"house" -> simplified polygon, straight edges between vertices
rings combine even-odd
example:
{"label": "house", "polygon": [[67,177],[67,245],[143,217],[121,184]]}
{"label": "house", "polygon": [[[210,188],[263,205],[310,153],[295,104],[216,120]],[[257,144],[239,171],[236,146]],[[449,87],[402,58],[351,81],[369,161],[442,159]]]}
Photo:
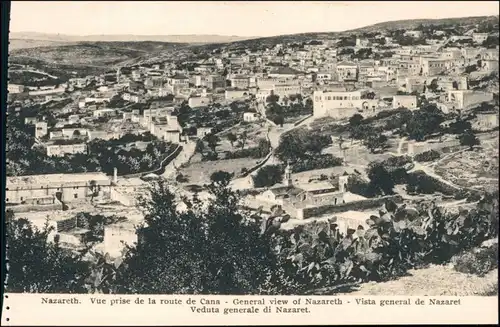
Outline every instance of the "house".
{"label": "house", "polygon": [[212,133],[213,128],[209,127],[198,127],[196,131],[197,135],[197,137],[201,139],[207,135]]}
{"label": "house", "polygon": [[25,117],[24,123],[26,124],[24,125],[32,125],[36,124],[38,120],[37,117]]}
{"label": "house", "polygon": [[76,143],[72,142],[70,143],[62,142],[62,139],[61,142],[56,141],[52,144],[46,146],[46,150],[47,156],[54,156],[59,157],[68,154],[87,153],[87,145],[84,143]]}
{"label": "house", "polygon": [[280,67],[271,71],[268,75],[268,77],[275,78],[288,78],[292,79],[300,76],[304,74],[303,73],[299,71],[289,67]]}
{"label": "house", "polygon": [[44,95],[42,96],[51,95],[60,94],[64,93],[66,89],[64,87],[61,87],[57,88],[51,88],[43,90],[42,89],[34,91],[30,91],[27,93],[31,96],[39,96]]}
{"label": "house", "polygon": [[261,117],[260,114],[259,114],[255,112],[247,112],[243,113],[243,121],[248,122],[254,122],[260,120]]}
{"label": "house", "polygon": [[182,132],[182,128],[178,121],[177,116],[169,115],[165,117],[156,117],[151,121],[150,126],[150,132],[157,137],[168,142],[176,143],[180,143],[180,137]]}
{"label": "house", "polygon": [[481,44],[485,41],[486,41],[489,35],[488,33],[473,33],[472,36],[472,40],[476,43]]}
{"label": "house", "polygon": [[255,197],[257,200],[281,206],[284,210],[294,218],[299,219],[304,219],[304,209],[318,209],[325,206],[338,205],[346,203],[345,197],[348,179],[348,175],[337,176],[333,182],[329,181],[324,181],[298,185],[293,184],[290,165],[285,168],[284,180],[284,184],[278,184],[261,193]]}
{"label": "house", "polygon": [[117,116],[117,110],[115,109],[107,108],[103,108],[101,109],[97,109],[93,111],[93,115],[95,118],[108,117],[112,117]]}
{"label": "house", "polygon": [[237,75],[230,78],[231,87],[233,88],[240,89],[248,89],[250,85],[250,81],[248,76]]}
{"label": "house", "polygon": [[172,76],[167,78],[167,82],[165,87],[171,92],[171,93],[176,94],[182,89],[188,88],[189,86],[189,78],[184,75],[180,74],[176,74]]}
{"label": "house", "polygon": [[48,134],[48,126],[47,122],[41,121],[43,122],[36,122],[35,125],[35,137],[38,138],[44,137],[44,136]]}
{"label": "house", "polygon": [[199,96],[191,96],[190,98],[189,96],[188,103],[189,107],[193,108],[204,107],[208,106],[211,102],[211,100],[209,97]]}
{"label": "house", "polygon": [[472,125],[472,130],[475,131],[488,131],[493,130],[499,127],[499,113],[497,112],[481,112],[476,114],[476,118],[473,120]]}
{"label": "house", "polygon": [[432,58],[427,57],[429,58],[422,58],[422,75],[425,76],[434,76],[444,72],[450,67],[450,59]]}
{"label": "house", "polygon": [[358,77],[358,65],[354,63],[345,61],[341,62],[336,65],[336,72],[338,80],[339,81],[357,81]]}
{"label": "house", "polygon": [[418,109],[417,108],[417,98],[416,96],[406,95],[396,95],[398,96],[393,96],[393,102],[392,100],[393,108],[395,109],[402,108],[406,108],[412,110]]}
{"label": "house", "polygon": [[291,84],[275,84],[273,90],[272,88],[272,93],[280,97],[281,101],[284,97],[289,97],[293,95],[301,94],[302,93],[302,89],[301,85]]}
{"label": "house", "polygon": [[226,89],[225,94],[225,100],[229,101],[233,101],[242,100],[248,97],[249,93],[249,90],[245,89],[242,90],[238,89]]}
{"label": "house", "polygon": [[498,60],[482,60],[481,63],[481,70],[483,70],[487,72],[494,72],[499,70],[499,64]]}
{"label": "house", "polygon": [[448,92],[447,100],[451,109],[456,110],[469,109],[482,103],[483,102],[488,102],[493,100],[493,93],[471,90],[455,90]]}
{"label": "house", "polygon": [[422,31],[416,30],[412,30],[408,31],[405,31],[404,35],[406,36],[410,36],[414,38],[418,38],[422,37]]}
{"label": "house", "polygon": [[10,84],[9,82],[8,87],[8,93],[13,94],[23,93],[25,89],[26,88],[22,85],[14,84]]}
{"label": "house", "polygon": [[71,202],[86,199],[93,195],[98,196],[105,196],[110,193],[111,179],[103,173],[79,173],[75,174],[53,174],[33,175],[14,177],[7,177],[6,186],[6,204],[20,204],[29,203],[34,205],[47,203],[54,203],[53,199],[55,198],[62,202]]}
{"label": "house", "polygon": [[363,99],[361,91],[337,91],[321,90],[319,91],[314,91],[313,96],[313,113],[314,117],[322,117],[329,116],[338,119],[348,118],[357,113],[364,114],[374,113],[379,106],[379,99]]}

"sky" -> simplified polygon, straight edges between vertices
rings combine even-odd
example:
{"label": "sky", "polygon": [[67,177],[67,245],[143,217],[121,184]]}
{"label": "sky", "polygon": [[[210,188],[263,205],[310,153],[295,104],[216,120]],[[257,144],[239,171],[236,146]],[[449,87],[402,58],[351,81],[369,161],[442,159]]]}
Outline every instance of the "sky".
{"label": "sky", "polygon": [[188,35],[192,34],[205,35],[209,34],[247,36],[268,36],[312,32],[331,32],[348,30],[381,22],[406,19],[459,17],[491,15],[499,15],[498,1],[449,1],[353,2],[311,2],[288,1],[278,2],[212,1],[208,2],[186,1],[171,1],[167,2],[139,1],[122,2],[116,1],[12,1],[11,6],[10,32],[32,32],[77,35],[109,35],[113,34],[150,35]]}

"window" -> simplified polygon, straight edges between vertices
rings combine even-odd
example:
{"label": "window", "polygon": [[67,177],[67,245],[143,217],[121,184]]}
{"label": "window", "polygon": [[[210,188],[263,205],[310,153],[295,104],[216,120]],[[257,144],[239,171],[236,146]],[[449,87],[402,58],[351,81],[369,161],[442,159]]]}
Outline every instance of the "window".
{"label": "window", "polygon": [[78,198],[78,194],[75,193],[74,196],[75,199]]}
{"label": "window", "polygon": [[10,199],[6,198],[6,202],[9,202],[9,200]]}
{"label": "window", "polygon": [[23,197],[20,197],[20,200],[23,201]]}

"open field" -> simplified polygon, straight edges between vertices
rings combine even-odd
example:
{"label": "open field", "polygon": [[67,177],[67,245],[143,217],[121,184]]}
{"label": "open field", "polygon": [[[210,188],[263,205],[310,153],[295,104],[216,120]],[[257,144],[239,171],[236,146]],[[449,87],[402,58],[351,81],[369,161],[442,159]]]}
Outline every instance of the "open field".
{"label": "open field", "polygon": [[188,178],[187,184],[202,184],[209,183],[211,174],[217,171],[225,171],[236,175],[240,174],[243,168],[249,169],[258,163],[261,159],[257,160],[248,158],[238,159],[233,159],[201,162],[199,154],[192,158],[192,164],[181,170],[181,173]]}
{"label": "open field", "polygon": [[267,131],[268,128],[262,123],[250,123],[248,124],[240,124],[234,127],[219,134],[218,135],[221,141],[219,143],[216,150],[220,153],[227,151],[234,151],[241,148],[237,147],[238,141],[234,143],[234,146],[228,141],[227,136],[230,132],[236,135],[239,139],[243,132],[247,132],[247,139],[245,143],[245,149],[254,147],[258,145],[259,139],[266,139]]}
{"label": "open field", "polygon": [[484,137],[480,148],[470,151],[462,151],[458,153],[450,155],[444,158],[437,163],[435,169],[436,173],[448,180],[456,184],[461,186],[487,190],[491,190],[498,189],[499,172],[498,139],[498,133],[496,137],[491,139]]}

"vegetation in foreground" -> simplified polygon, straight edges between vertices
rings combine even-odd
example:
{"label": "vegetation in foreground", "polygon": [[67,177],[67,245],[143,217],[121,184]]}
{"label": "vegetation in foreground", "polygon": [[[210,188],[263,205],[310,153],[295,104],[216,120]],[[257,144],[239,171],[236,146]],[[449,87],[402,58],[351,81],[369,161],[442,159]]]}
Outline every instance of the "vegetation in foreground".
{"label": "vegetation in foreground", "polygon": [[[206,206],[197,200],[185,201],[188,209],[182,212],[175,209],[175,197],[162,182],[152,188],[150,200],[144,201],[145,223],[137,229],[139,242],[135,247],[129,248],[121,264],[108,262],[103,258],[86,261],[81,259],[83,254],[68,253],[55,243],[47,243],[48,232],[35,230],[25,219],[11,220],[8,226],[10,271],[15,271],[7,289],[12,292],[59,292],[63,289],[68,292],[141,293],[216,294],[307,294],[319,289],[334,288],[347,284],[369,281],[383,281],[403,275],[409,269],[423,267],[431,263],[440,264],[449,262],[452,257],[465,249],[476,247],[484,241],[498,236],[498,193],[484,196],[475,209],[453,213],[445,212],[432,203],[425,203],[415,207],[387,202],[378,216],[372,216],[367,222],[370,228],[360,227],[342,234],[334,218],[326,223],[313,223],[287,231],[280,230],[280,224],[290,218],[277,208],[270,217],[264,219],[260,214],[252,214],[238,210],[239,195],[228,188],[229,174],[215,174],[207,188],[213,197]],[[33,262],[37,263],[37,273],[33,269]]]}

